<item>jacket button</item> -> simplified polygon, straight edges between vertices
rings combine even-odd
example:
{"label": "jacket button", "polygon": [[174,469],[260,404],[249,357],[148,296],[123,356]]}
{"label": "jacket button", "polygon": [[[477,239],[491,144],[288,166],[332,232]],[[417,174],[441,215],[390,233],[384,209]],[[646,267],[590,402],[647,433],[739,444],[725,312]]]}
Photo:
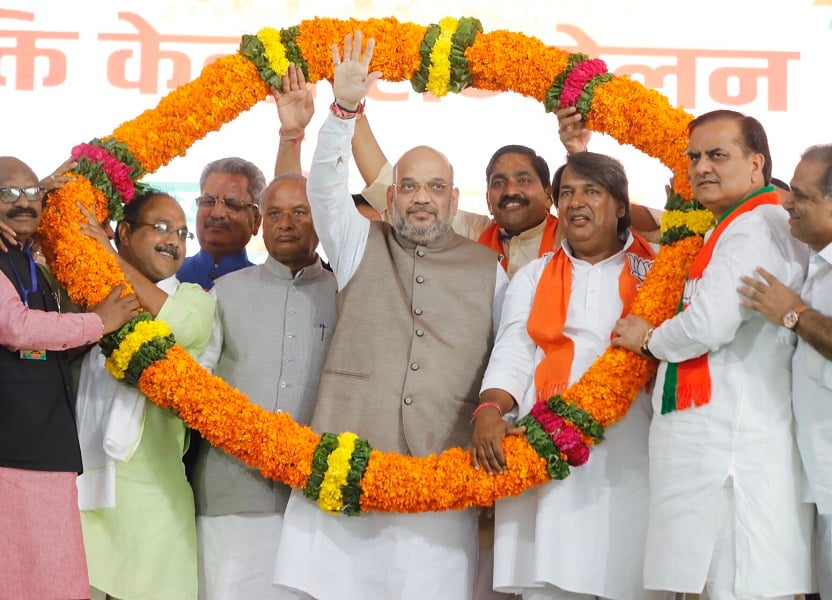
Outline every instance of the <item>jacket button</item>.
{"label": "jacket button", "polygon": [[403,401],[405,405],[411,405],[413,401],[411,397],[409,396],[407,397],[405,397]]}
{"label": "jacket button", "polygon": [[419,364],[414,362],[410,366],[411,370],[415,371],[419,370],[420,367]]}

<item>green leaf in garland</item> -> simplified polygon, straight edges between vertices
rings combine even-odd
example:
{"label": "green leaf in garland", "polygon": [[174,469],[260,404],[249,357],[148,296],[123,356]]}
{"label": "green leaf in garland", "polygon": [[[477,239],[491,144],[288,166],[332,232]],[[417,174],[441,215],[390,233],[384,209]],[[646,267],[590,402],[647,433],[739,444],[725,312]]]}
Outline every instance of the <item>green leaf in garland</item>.
{"label": "green leaf in garland", "polygon": [[421,58],[419,67],[413,75],[411,79],[411,85],[416,92],[421,93],[426,92],[431,62],[431,52],[440,34],[440,27],[436,24],[431,24],[427,30],[425,36],[420,44],[419,50]]}
{"label": "green leaf in garland", "polygon": [[555,480],[563,479],[569,474],[570,470],[568,464],[560,457],[560,452],[553,442],[551,437],[534,417],[528,415],[517,422],[517,426],[526,426],[525,436],[530,445],[534,448],[538,455],[547,461],[547,471],[550,477]]}
{"label": "green leaf in garland", "polygon": [[471,85],[473,81],[468,60],[465,56],[465,52],[474,42],[478,33],[483,31],[481,22],[477,18],[464,17],[458,20],[458,28],[452,38],[452,46],[449,59],[451,75],[449,85],[449,91],[457,93]]}
{"label": "green leaf in garland", "polygon": [[670,228],[663,233],[660,242],[661,245],[673,244],[678,241],[688,238],[697,234],[685,226],[676,226]]}
{"label": "green leaf in garland", "polygon": [[301,69],[307,81],[309,80],[309,65],[302,55],[301,50],[296,41],[297,37],[301,34],[298,25],[280,30],[281,41],[284,46],[287,60],[293,63],[296,67]]}
{"label": "green leaf in garland", "polygon": [[583,61],[590,60],[588,56],[582,53],[575,53],[568,56],[566,69],[557,75],[553,83],[547,91],[544,101],[544,108],[546,112],[552,112],[557,109],[566,79],[574,68]]}
{"label": "green leaf in garland", "polygon": [[103,336],[99,344],[103,355],[108,359],[118,347],[126,336],[133,331],[138,323],[144,321],[150,321],[154,319],[148,311],[142,311],[135,317],[126,323],[121,328]]}
{"label": "green leaf in garland", "polygon": [[304,496],[316,502],[320,494],[320,489],[326,472],[328,467],[328,456],[339,446],[338,435],[331,433],[324,433],[321,437],[321,439],[313,454],[312,467],[312,471],[303,490]]}
{"label": "green leaf in garland", "polygon": [[597,443],[604,440],[604,428],[601,424],[585,411],[572,403],[567,402],[559,396],[554,396],[548,400],[548,407],[556,414],[562,417],[571,423],[581,431],[581,433],[590,437]]}
{"label": "green leaf in garland", "polygon": [[357,515],[361,513],[360,500],[362,489],[360,484],[368,465],[372,447],[366,440],[360,439],[356,439],[354,449],[350,461],[350,469],[347,476],[347,481],[346,485],[342,487],[342,503],[343,501],[342,513],[351,516]]}
{"label": "green leaf in garland", "polygon": [[124,373],[123,381],[130,385],[136,385],[143,371],[149,366],[155,362],[164,358],[168,350],[176,343],[173,335],[156,337],[144,343],[132,357]]}
{"label": "green leaf in garland", "polygon": [[279,87],[282,85],[282,76],[279,76],[271,67],[270,61],[265,55],[265,48],[261,41],[254,35],[247,34],[243,36],[240,47],[240,52],[254,64],[261,78],[268,86]]}
{"label": "green leaf in garland", "polygon": [[614,77],[610,72],[593,77],[584,87],[580,96],[576,102],[576,106],[582,117],[582,119],[585,123],[588,113],[590,112],[595,89],[597,86],[609,81]]}

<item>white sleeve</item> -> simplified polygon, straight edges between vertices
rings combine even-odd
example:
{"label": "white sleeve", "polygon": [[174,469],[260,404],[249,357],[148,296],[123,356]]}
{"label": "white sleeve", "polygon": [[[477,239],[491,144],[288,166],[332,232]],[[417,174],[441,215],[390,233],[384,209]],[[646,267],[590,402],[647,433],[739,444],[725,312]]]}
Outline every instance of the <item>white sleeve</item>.
{"label": "white sleeve", "polygon": [[208,342],[200,356],[198,361],[201,366],[210,372],[213,373],[218,363],[222,348],[223,342],[223,332],[221,323],[219,303],[217,301],[217,294],[213,287],[209,292],[217,304],[217,308],[214,313],[214,318],[211,336]]}
{"label": "white sleeve", "polygon": [[505,292],[501,318],[494,346],[483,379],[481,390],[493,388],[505,390],[514,398],[518,405],[522,402],[527,390],[533,383],[533,377],[536,364],[536,345],[527,333],[527,324],[541,271],[546,264],[545,260],[536,260],[520,269],[511,280]]}
{"label": "white sleeve", "polygon": [[794,281],[799,265],[783,252],[782,233],[775,230],[775,224],[753,213],[737,219],[717,242],[710,261],[697,285],[687,309],[667,321],[655,330],[650,341],[650,350],[657,358],[674,362],[681,362],[716,350],[732,341],[742,323],[753,318],[762,318],[758,313],[741,305],[742,298],[738,291],[741,276],[753,273],[759,265],[784,282]]}
{"label": "white sleeve", "polygon": [[339,291],[345,286],[356,271],[365,251],[371,222],[355,210],[349,187],[349,163],[351,156],[351,142],[354,126],[354,119],[343,120],[329,114],[320,131],[307,182],[307,195],[311,208],[316,231],[338,282]]}

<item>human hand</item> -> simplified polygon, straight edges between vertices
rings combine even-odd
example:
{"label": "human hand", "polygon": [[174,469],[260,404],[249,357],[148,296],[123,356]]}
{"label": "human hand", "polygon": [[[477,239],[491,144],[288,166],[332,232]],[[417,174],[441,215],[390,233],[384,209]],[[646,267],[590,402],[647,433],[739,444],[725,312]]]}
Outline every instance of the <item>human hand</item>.
{"label": "human hand", "polygon": [[641,355],[641,347],[644,337],[651,325],[650,323],[643,319],[634,315],[628,315],[627,317],[618,320],[613,329],[614,336],[611,341],[612,346],[623,347],[637,354]]}
{"label": "human hand", "polygon": [[336,103],[343,108],[349,110],[356,110],[372,84],[382,76],[380,71],[368,73],[375,43],[374,39],[370,38],[367,42],[363,57],[361,51],[362,34],[358,30],[353,38],[352,34],[345,35],[344,44],[343,60],[342,62],[338,44],[333,44],[332,49],[334,68],[334,79],[333,86]]}
{"label": "human hand", "polygon": [[488,408],[479,412],[474,421],[474,430],[469,450],[475,470],[482,466],[488,474],[500,473],[506,468],[506,462],[502,447],[502,439],[507,435],[518,435],[525,432],[525,427],[517,427],[504,420],[497,408]]}
{"label": "human hand", "polygon": [[103,301],[88,310],[97,314],[101,319],[103,327],[103,333],[106,334],[118,329],[130,320],[138,315],[140,310],[140,304],[135,294],[121,295],[125,288],[125,284],[120,284],[113,289],[110,293]]}
{"label": "human hand", "polygon": [[39,185],[45,188],[46,192],[61,188],[74,179],[73,175],[67,173],[77,167],[77,162],[73,159],[70,158],[65,161],[51,174],[39,182]]}
{"label": "human hand", "polygon": [[281,90],[271,86],[270,91],[275,100],[281,128],[281,137],[297,138],[302,137],[305,129],[314,114],[314,100],[312,91],[307,86],[302,69],[296,67],[294,63],[290,63],[286,73],[283,77]]}
{"label": "human hand", "polygon": [[96,218],[82,203],[76,202],[77,205],[86,219],[86,220],[79,223],[80,229],[82,233],[96,240],[110,252],[116,255],[116,251],[110,241],[110,237],[104,227],[98,222]]}
{"label": "human hand", "polygon": [[747,299],[741,301],[742,305],[758,312],[771,322],[777,325],[782,325],[784,315],[790,311],[804,304],[799,295],[782,283],[778,279],[761,267],[758,267],[755,272],[762,277],[762,281],[753,277],[745,276],[740,278],[744,285],[738,287],[738,292]]}
{"label": "human hand", "polygon": [[555,113],[558,119],[558,130],[560,141],[566,149],[568,154],[573,154],[586,151],[592,134],[591,130],[587,129],[582,121],[582,116],[575,106],[570,106],[557,109]]}
{"label": "human hand", "polygon": [[9,225],[4,222],[0,221],[0,252],[7,253],[9,245],[19,246],[16,233]]}

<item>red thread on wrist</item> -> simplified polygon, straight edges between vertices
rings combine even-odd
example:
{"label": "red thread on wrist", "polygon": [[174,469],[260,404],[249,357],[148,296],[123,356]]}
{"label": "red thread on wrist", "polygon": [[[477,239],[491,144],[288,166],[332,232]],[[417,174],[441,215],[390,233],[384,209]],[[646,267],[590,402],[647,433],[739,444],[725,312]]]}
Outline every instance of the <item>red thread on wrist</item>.
{"label": "red thread on wrist", "polygon": [[496,409],[500,414],[501,419],[504,414],[502,408],[497,403],[493,402],[483,402],[476,407],[472,414],[471,418],[470,423],[473,423],[478,413],[483,409],[489,407]]}
{"label": "red thread on wrist", "polygon": [[337,104],[337,100],[330,105],[330,110],[334,116],[344,120],[352,119],[363,115],[365,105],[365,101],[362,101],[355,110],[349,110]]}

